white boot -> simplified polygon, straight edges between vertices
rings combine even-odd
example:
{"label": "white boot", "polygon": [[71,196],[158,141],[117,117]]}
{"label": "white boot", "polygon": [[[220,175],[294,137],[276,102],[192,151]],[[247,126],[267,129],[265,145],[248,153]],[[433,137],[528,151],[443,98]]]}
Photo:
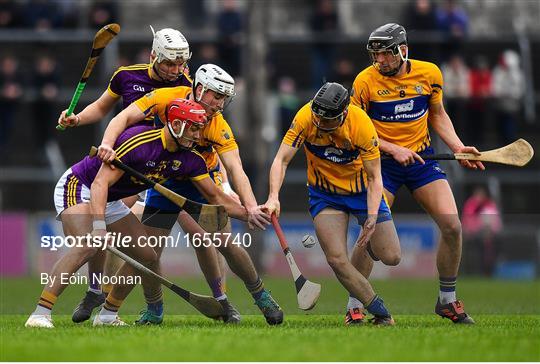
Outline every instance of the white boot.
{"label": "white boot", "polygon": [[25,327],[51,328],[54,328],[54,325],[52,321],[51,315],[50,315],[31,314],[25,324]]}
{"label": "white boot", "polygon": [[128,324],[124,322],[117,316],[114,317],[114,319],[111,319],[111,316],[105,316],[102,318],[100,314],[97,314],[94,318],[93,322],[93,326],[129,326]]}

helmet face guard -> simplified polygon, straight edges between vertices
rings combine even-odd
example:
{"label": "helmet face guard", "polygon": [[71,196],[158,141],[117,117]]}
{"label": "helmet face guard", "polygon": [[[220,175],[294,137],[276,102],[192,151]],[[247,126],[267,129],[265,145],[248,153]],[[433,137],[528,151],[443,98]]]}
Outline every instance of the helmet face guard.
{"label": "helmet face guard", "polygon": [[328,82],[321,87],[313,99],[310,105],[312,113],[312,123],[320,130],[326,132],[330,132],[335,130],[341,126],[344,122],[346,117],[350,98],[348,91],[340,84]]}
{"label": "helmet face guard", "polygon": [[[193,92],[195,99],[198,103],[202,104],[210,109],[216,109],[215,105],[211,105],[201,100],[202,99],[206,91],[210,90],[216,93],[224,96],[223,105],[207,117],[211,117],[223,112],[232,101],[235,95],[235,81],[228,73],[218,66],[211,64],[206,64],[199,67],[195,74],[193,85]],[[197,95],[196,90],[199,84],[202,86],[201,93]]]}
{"label": "helmet face guard", "polygon": [[[199,128],[203,128],[207,124],[206,112],[199,104],[185,99],[175,99],[169,103],[166,114],[168,130],[174,138],[186,140],[191,143],[189,148],[181,145],[177,142],[178,146],[185,149],[192,149],[198,141],[184,135],[184,132],[192,126],[196,124]],[[181,121],[181,126],[180,130],[177,134],[171,125],[175,121]]]}
{"label": "helmet face guard", "polygon": [[[372,63],[375,68],[384,76],[392,76],[398,73],[401,67],[408,59],[408,54],[406,34],[405,29],[400,25],[394,23],[390,23],[382,26],[373,31],[370,36],[366,47]],[[385,71],[377,59],[379,54],[383,53],[385,57],[391,56],[392,58],[386,66],[387,70]],[[403,55],[403,48],[405,51],[405,55]]]}

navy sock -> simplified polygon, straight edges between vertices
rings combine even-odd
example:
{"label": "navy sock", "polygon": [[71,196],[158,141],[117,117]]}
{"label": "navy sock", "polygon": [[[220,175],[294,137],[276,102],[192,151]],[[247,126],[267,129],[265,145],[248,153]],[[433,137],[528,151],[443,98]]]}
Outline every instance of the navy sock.
{"label": "navy sock", "polygon": [[374,299],[371,302],[366,308],[368,312],[377,317],[388,317],[392,316],[390,314],[384,305],[383,301],[380,297],[376,295]]}
{"label": "navy sock", "polygon": [[153,303],[148,303],[147,305],[147,309],[158,316],[163,314],[163,301],[160,300],[160,301]]}

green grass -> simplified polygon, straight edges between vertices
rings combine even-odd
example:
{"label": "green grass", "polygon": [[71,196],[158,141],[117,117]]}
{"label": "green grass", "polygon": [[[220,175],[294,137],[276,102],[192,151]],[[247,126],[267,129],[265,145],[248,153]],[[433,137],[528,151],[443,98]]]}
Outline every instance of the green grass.
{"label": "green grass", "polygon": [[[166,321],[158,327],[93,328],[89,322],[77,326],[70,321],[70,312],[81,297],[83,286],[70,287],[60,298],[55,309],[55,330],[26,329],[23,325],[28,315],[33,309],[41,289],[38,279],[0,279],[0,360],[65,361],[285,361],[540,361],[540,282],[516,282],[463,279],[458,283],[459,296],[465,301],[466,309],[478,321],[476,326],[457,326],[432,314],[437,288],[436,281],[409,280],[375,281],[374,286],[394,315],[397,325],[393,327],[343,327],[343,313],[346,300],[345,291],[332,279],[315,280],[323,283],[323,291],[317,307],[307,314],[297,309],[291,280],[267,279],[266,284],[286,312],[285,323],[278,327],[268,327],[237,279],[229,279],[229,297],[243,314],[243,322],[237,326],[227,326],[200,316],[174,295],[166,291]],[[122,307],[121,317],[131,323],[143,305],[141,291],[136,289]],[[178,284],[202,293],[209,293],[200,280],[175,279]]]}

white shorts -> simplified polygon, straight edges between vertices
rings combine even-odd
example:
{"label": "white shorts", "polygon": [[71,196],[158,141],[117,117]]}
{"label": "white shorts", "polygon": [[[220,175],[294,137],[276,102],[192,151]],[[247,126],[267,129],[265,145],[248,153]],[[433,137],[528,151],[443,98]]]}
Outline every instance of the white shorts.
{"label": "white shorts", "polygon": [[[65,209],[78,204],[90,202],[90,188],[79,181],[70,168],[62,176],[57,183],[54,192],[54,201],[57,214],[56,218],[60,221],[60,215]],[[105,221],[107,225],[111,224],[125,217],[130,213],[130,209],[120,200],[116,201],[108,202],[106,206],[105,217]]]}

